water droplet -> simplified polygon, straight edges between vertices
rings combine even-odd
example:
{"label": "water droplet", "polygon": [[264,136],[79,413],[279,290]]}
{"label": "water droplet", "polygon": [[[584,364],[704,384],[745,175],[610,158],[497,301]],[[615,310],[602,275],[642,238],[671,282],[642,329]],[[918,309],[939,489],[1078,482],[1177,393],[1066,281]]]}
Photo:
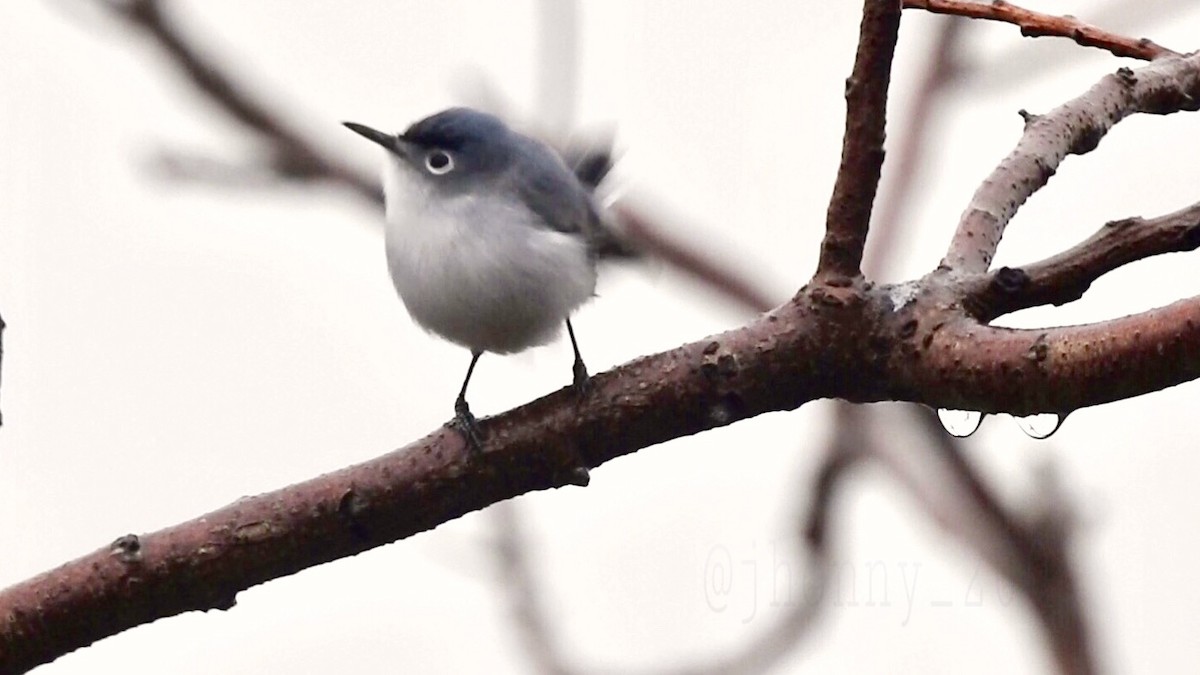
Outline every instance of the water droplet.
{"label": "water droplet", "polygon": [[958,437],[967,437],[974,433],[979,427],[984,416],[982,412],[974,411],[943,409],[938,409],[937,414],[942,425],[949,434]]}
{"label": "water droplet", "polygon": [[1065,417],[1055,413],[1040,413],[1027,416],[1013,418],[1020,429],[1028,436],[1035,439],[1046,439],[1052,435],[1060,428]]}

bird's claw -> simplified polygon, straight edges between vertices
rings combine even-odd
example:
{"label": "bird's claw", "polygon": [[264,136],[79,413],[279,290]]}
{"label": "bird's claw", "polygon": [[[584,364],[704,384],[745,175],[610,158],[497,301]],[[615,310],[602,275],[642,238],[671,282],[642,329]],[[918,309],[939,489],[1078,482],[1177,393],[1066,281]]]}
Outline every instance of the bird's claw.
{"label": "bird's claw", "polygon": [[582,360],[577,360],[573,365],[573,387],[577,394],[581,398],[586,395],[591,391],[591,381],[585,365]]}
{"label": "bird's claw", "polygon": [[476,418],[471,412],[465,400],[459,399],[455,404],[455,416],[449,426],[459,431],[471,452],[476,455],[482,454],[483,450],[482,436]]}

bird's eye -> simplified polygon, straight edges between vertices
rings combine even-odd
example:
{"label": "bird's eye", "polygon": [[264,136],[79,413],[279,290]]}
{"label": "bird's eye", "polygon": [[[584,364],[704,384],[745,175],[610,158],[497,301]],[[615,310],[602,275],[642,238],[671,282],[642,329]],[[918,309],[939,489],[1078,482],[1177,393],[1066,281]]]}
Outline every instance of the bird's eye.
{"label": "bird's eye", "polygon": [[453,170],[454,166],[453,158],[447,152],[440,150],[433,150],[426,154],[425,159],[425,166],[430,173],[437,175],[443,175]]}

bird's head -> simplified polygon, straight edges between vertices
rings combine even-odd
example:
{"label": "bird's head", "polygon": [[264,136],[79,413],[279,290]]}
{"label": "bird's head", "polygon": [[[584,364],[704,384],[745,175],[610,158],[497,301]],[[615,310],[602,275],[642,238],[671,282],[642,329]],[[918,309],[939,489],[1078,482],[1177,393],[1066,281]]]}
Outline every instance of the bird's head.
{"label": "bird's head", "polygon": [[498,117],[472,109],[457,107],[440,112],[414,123],[401,134],[389,134],[357,123],[345,122],[346,127],[385,148],[398,164],[408,169],[423,181],[452,190],[461,189],[476,181],[500,174],[508,165],[517,144],[512,131]]}

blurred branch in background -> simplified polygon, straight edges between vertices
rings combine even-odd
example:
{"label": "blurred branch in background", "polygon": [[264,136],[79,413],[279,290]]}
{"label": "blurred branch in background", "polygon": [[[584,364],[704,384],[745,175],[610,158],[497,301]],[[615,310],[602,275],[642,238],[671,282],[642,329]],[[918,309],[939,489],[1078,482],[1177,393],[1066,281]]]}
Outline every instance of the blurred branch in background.
{"label": "blurred branch in background", "polygon": [[798,527],[795,535],[807,574],[799,597],[786,603],[784,612],[765,633],[748,641],[731,654],[709,654],[690,664],[641,669],[595,669],[575,663],[562,649],[554,621],[546,609],[544,590],[529,554],[531,543],[525,532],[518,503],[509,501],[496,504],[490,509],[495,527],[494,551],[502,581],[502,590],[508,598],[515,628],[525,653],[537,672],[558,675],[600,672],[621,675],[747,675],[766,672],[781,662],[808,636],[828,604],[828,593],[833,573],[832,520],[843,477],[865,457],[864,450],[871,441],[868,432],[866,407],[839,405],[834,409],[836,420],[830,441],[809,489],[796,491],[798,498],[807,495],[807,503],[795,517]]}
{"label": "blurred branch in background", "polygon": [[581,9],[577,0],[537,0],[535,33],[536,39],[537,86],[535,108],[539,122],[546,126],[551,139],[561,143],[572,131],[577,119],[577,107],[580,89],[580,65],[582,57],[580,34],[582,30]]}
{"label": "blurred branch in background", "polygon": [[915,188],[922,171],[929,140],[928,132],[939,111],[936,104],[955,81],[964,77],[963,67],[958,57],[961,46],[961,37],[968,24],[965,20],[954,17],[941,18],[935,33],[921,80],[901,121],[904,126],[894,138],[898,138],[898,147],[890,151],[891,159],[885,170],[880,204],[873,214],[872,236],[868,239],[864,259],[864,271],[869,278],[880,280],[885,275],[887,266],[895,257],[895,245],[904,215],[915,194]]}
{"label": "blurred branch in background", "polygon": [[661,216],[650,217],[645,209],[628,202],[617,202],[612,209],[623,226],[623,231],[641,247],[650,252],[659,260],[687,272],[719,295],[738,303],[748,310],[757,314],[771,309],[779,304],[738,270],[721,263],[701,245],[689,244],[675,239],[669,233],[673,228],[656,225],[662,222]]}
{"label": "blurred branch in background", "polygon": [[[967,461],[961,440],[947,435],[934,414],[927,409],[912,408],[918,423],[929,443],[922,447],[931,450],[940,466],[908,471],[905,465],[914,458],[882,444],[878,445],[891,451],[880,458],[893,469],[890,473],[908,485],[910,495],[926,501],[925,511],[937,525],[971,549],[997,574],[1021,593],[1041,623],[1042,631],[1061,673],[1093,673],[1097,670],[1090,642],[1088,625],[1071,556],[1073,514],[1060,484],[1046,480],[1041,487],[1042,502],[1024,511],[1016,506],[1006,506]],[[1053,475],[1049,466],[1040,475],[1048,478]],[[938,476],[948,474],[949,481],[940,481]]]}
{"label": "blurred branch in background", "polygon": [[240,125],[256,133],[264,145],[267,161],[261,162],[289,180],[322,180],[342,185],[366,200],[382,204],[382,193],[375,176],[329,155],[289,123],[282,104],[269,105],[253,93],[253,89],[240,82],[217,63],[218,59],[200,49],[187,35],[181,26],[172,20],[160,0],[95,0],[102,6],[152,40],[168,62],[176,66],[189,81]]}

